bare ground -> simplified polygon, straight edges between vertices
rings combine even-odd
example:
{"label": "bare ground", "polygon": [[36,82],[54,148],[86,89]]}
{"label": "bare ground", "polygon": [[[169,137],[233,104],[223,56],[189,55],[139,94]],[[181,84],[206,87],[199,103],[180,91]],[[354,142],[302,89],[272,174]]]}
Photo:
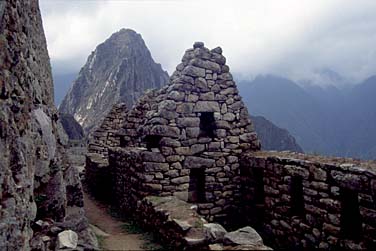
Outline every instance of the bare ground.
{"label": "bare ground", "polygon": [[103,237],[102,248],[105,250],[142,250],[146,243],[142,238],[142,235],[138,234],[130,234],[125,232],[121,227],[124,222],[118,220],[113,218],[109,213],[106,207],[98,202],[93,200],[85,192],[84,197],[84,202],[86,214],[90,223],[98,228],[105,233],[98,233]]}

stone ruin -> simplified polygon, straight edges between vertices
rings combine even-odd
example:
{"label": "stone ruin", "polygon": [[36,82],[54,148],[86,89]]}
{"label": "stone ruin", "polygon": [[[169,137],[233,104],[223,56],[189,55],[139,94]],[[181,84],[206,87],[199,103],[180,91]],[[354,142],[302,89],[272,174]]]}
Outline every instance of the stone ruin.
{"label": "stone ruin", "polygon": [[[148,91],[129,111],[123,113],[122,118],[111,124],[114,116],[110,114],[107,124],[117,140],[115,145],[105,140],[96,143],[96,152],[91,148],[87,157],[86,176],[88,185],[103,198],[108,198],[123,211],[136,213],[141,221],[147,222],[164,236],[171,236],[162,230],[171,227],[171,217],[160,216],[158,212],[170,212],[171,208],[149,209],[152,203],[144,202],[150,198],[175,198],[197,207],[197,213],[210,222],[220,222],[228,226],[255,226],[270,246],[286,248],[339,248],[354,249],[375,248],[376,224],[376,163],[357,162],[350,159],[330,159],[299,154],[260,151],[260,144],[254,131],[247,109],[242,101],[220,48],[209,50],[201,42],[194,43],[194,48],[187,50],[167,85],[161,89]],[[197,228],[187,227],[185,223],[178,225],[183,233]],[[158,220],[153,221],[144,211],[145,207]],[[122,121],[121,128],[115,133],[113,128],[119,129],[118,121]],[[174,243],[183,243],[175,239]],[[199,242],[196,237],[193,242]]]}

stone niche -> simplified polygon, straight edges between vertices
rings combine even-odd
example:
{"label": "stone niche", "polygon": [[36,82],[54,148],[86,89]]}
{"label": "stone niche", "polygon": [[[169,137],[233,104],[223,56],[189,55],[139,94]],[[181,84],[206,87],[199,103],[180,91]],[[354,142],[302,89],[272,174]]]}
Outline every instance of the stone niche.
{"label": "stone niche", "polygon": [[152,195],[163,196],[175,196],[181,199],[198,205],[198,212],[209,220],[219,220],[223,219],[235,210],[240,196],[239,157],[245,151],[256,151],[260,149],[260,144],[254,131],[247,109],[242,101],[220,47],[210,50],[204,47],[203,43],[197,42],[192,49],[188,49],[183,56],[182,63],[178,65],[167,86],[157,91],[149,92],[128,112],[121,130],[119,131],[121,146],[109,148],[109,165],[113,173],[118,203],[124,209],[131,207],[139,200],[146,196]]}

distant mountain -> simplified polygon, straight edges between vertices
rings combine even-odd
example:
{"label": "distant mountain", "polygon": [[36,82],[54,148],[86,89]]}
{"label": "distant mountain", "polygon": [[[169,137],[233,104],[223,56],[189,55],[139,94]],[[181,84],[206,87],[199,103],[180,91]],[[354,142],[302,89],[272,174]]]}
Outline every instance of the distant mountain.
{"label": "distant mountain", "polygon": [[84,138],[84,133],[82,128],[74,118],[73,115],[60,113],[59,116],[59,118],[64,129],[70,140],[80,140]]}
{"label": "distant mountain", "polygon": [[57,72],[52,72],[53,73],[54,89],[54,97],[55,105],[58,107],[71,86],[73,81],[76,79],[77,75],[76,73],[63,74],[55,73]]}
{"label": "distant mountain", "polygon": [[350,153],[354,153],[358,156],[370,159],[376,159],[376,86],[376,76],[371,76],[360,84],[356,85],[346,97],[348,101],[341,115],[347,118],[348,127],[345,133],[351,137],[347,145]]}
{"label": "distant mountain", "polygon": [[160,64],[155,63],[140,34],[128,29],[123,29],[114,34],[102,44],[98,45],[96,49],[91,54],[60,106],[59,111],[63,113],[72,114],[87,134],[93,127],[97,126],[99,122],[109,111],[114,104],[121,102],[126,103],[130,108],[138,98],[148,89],[162,87],[168,80],[168,74],[162,68]]}
{"label": "distant mountain", "polygon": [[[311,84],[299,85],[288,79],[271,75],[257,76],[253,81],[241,81],[238,86],[241,94],[249,109],[251,114],[264,116],[270,120],[279,127],[287,129],[295,138],[297,142],[305,152],[329,155],[361,158],[376,159],[376,101],[374,97],[376,93],[376,76],[371,77],[359,84],[345,90],[336,87],[330,84],[321,86]],[[331,76],[338,81],[338,76]]]}
{"label": "distant mountain", "polygon": [[279,128],[271,122],[265,118],[261,116],[252,116],[251,118],[258,136],[261,142],[261,146],[263,150],[291,151],[304,153],[303,152],[302,148],[297,144],[295,139],[287,130]]}
{"label": "distant mountain", "polygon": [[313,97],[308,94],[305,90],[291,80],[271,75],[257,76],[252,82],[240,82],[238,85],[240,92],[251,114],[263,116],[267,118],[280,128],[286,128],[295,138],[300,146],[307,152],[311,152],[319,150],[319,152],[326,152],[326,140],[321,134],[321,127],[320,118],[324,113],[320,106]]}

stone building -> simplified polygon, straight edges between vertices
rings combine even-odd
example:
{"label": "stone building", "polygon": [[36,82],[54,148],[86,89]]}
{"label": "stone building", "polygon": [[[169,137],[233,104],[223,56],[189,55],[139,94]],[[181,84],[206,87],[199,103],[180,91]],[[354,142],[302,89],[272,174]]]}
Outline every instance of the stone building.
{"label": "stone building", "polygon": [[[122,130],[121,148],[110,149],[109,159],[110,165],[115,169],[117,186],[124,189],[120,194],[128,194],[128,199],[141,198],[146,195],[157,195],[164,196],[175,195],[183,200],[197,204],[199,208],[199,213],[211,219],[227,216],[236,201],[240,198],[239,189],[239,166],[238,159],[244,150],[259,150],[260,145],[251,123],[248,112],[239,95],[235,84],[223,57],[221,47],[210,50],[204,47],[203,43],[195,43],[193,49],[187,50],[171,79],[169,85],[154,93],[154,97],[150,98],[146,108],[143,99],[130,111]],[[144,109],[144,113],[136,117],[131,113]]]}
{"label": "stone building", "polygon": [[[97,146],[106,150],[93,153],[88,155],[86,168],[88,183],[98,188],[122,210],[136,212],[143,222],[149,221],[141,204],[152,199],[157,205],[168,198],[176,198],[197,206],[197,212],[210,222],[216,221],[241,227],[250,225],[256,228],[268,244],[276,248],[376,249],[376,163],[358,161],[350,159],[336,159],[285,152],[262,152],[247,110],[242,101],[219,47],[212,50],[206,49],[202,43],[195,43],[194,48],[186,51],[170,80],[169,84],[161,89],[148,91],[124,116],[119,130],[113,134],[117,139],[116,144],[100,141]],[[169,229],[171,218],[164,216],[149,225],[162,226],[154,229],[162,234],[160,229]],[[182,232],[189,228],[178,220],[178,227]],[[157,206],[152,210],[156,216],[161,209]]]}

